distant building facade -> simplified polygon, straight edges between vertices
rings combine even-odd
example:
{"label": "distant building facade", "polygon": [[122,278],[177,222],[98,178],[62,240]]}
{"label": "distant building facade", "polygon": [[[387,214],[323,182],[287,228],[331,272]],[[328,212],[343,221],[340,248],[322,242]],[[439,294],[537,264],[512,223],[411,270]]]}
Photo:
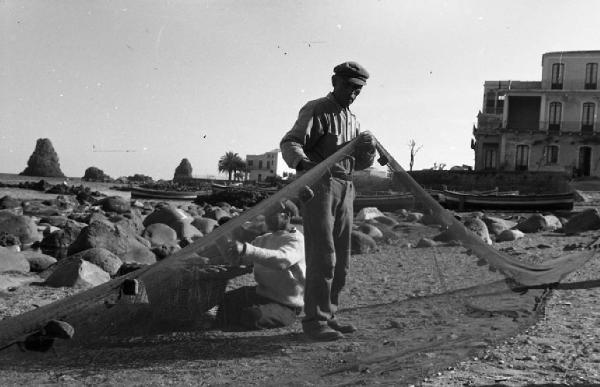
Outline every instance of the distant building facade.
{"label": "distant building facade", "polygon": [[545,52],[542,57],[542,81],[485,81],[483,107],[477,117],[477,126],[473,128],[474,139],[471,145],[475,155],[475,170],[530,171],[559,171],[578,176],[600,176],[600,126],[597,117],[600,100],[600,90],[598,86],[598,65],[600,61],[600,51]]}
{"label": "distant building facade", "polygon": [[283,159],[281,152],[278,148],[273,150],[259,155],[246,155],[247,175],[246,179],[251,181],[260,182],[264,181],[268,177],[272,177],[277,176],[281,178],[285,178],[296,173],[294,169],[289,168]]}

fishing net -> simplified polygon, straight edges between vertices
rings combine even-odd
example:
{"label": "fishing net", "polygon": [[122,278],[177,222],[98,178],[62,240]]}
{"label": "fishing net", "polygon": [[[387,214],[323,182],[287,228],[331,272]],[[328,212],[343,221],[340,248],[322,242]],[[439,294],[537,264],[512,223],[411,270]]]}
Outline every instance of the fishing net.
{"label": "fishing net", "polygon": [[[389,281],[391,292],[360,299],[341,312],[350,317],[357,314],[366,315],[366,322],[378,328],[370,336],[375,342],[371,354],[329,373],[340,372],[367,365],[383,372],[415,363],[415,372],[422,372],[423,366],[413,354],[437,351],[440,358],[448,348],[466,353],[481,344],[481,337],[507,334],[507,330],[532,323],[542,309],[548,288],[559,282],[593,256],[593,250],[574,251],[551,260],[537,263],[499,251],[469,229],[452,213],[445,209],[409,176],[383,147],[379,146],[380,163],[388,167],[393,176],[388,182],[389,196],[360,191],[355,201],[357,211],[353,236],[353,251],[363,257],[376,251],[386,266],[377,271],[377,278],[370,278],[372,273],[351,270],[355,285],[369,287],[369,281]],[[72,343],[101,342],[112,338],[204,329],[204,314],[222,301],[229,280],[252,272],[250,267],[228,266],[230,242],[234,240],[249,242],[266,231],[265,218],[285,206],[295,208],[310,200],[320,180],[331,177],[333,164],[352,158],[355,143],[351,142],[333,155],[277,192],[224,223],[207,235],[155,264],[121,276],[99,286],[0,322],[0,348],[41,329],[50,320],[64,320],[76,328]],[[410,295],[397,293],[394,275],[401,270],[403,274],[402,290],[411,289]],[[411,317],[412,304],[421,303],[418,313],[424,314],[417,325]],[[413,239],[408,242],[406,236],[428,230],[430,238]],[[291,221],[302,232],[302,218],[296,215]],[[392,329],[412,330],[412,335],[399,335]],[[412,266],[423,268],[411,277]],[[346,297],[352,300],[353,294],[350,286]],[[443,243],[430,243],[435,238],[442,239]],[[453,324],[441,324],[442,317]],[[444,257],[450,252],[452,259]]]}

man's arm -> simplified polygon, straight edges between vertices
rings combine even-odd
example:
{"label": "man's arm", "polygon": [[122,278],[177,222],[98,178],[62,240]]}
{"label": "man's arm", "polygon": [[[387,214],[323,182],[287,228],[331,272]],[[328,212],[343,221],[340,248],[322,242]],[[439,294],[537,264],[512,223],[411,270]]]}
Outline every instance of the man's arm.
{"label": "man's arm", "polygon": [[280,143],[280,148],[284,159],[290,168],[300,170],[309,170],[315,163],[311,162],[305,153],[303,149],[309,140],[312,132],[314,116],[313,114],[314,110],[311,103],[308,103],[300,110],[299,115],[292,129],[286,133]]}
{"label": "man's arm", "polygon": [[277,248],[267,248],[259,247],[249,243],[242,243],[236,241],[237,249],[242,264],[259,264],[272,269],[281,270],[285,270],[304,259],[304,240],[302,234],[297,231],[278,236],[274,244]]}

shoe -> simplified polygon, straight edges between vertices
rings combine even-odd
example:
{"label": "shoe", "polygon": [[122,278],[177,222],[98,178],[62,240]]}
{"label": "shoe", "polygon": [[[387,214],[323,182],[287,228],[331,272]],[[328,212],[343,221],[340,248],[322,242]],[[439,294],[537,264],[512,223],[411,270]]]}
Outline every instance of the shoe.
{"label": "shoe", "polygon": [[347,323],[349,324],[341,324],[338,320],[334,319],[327,321],[327,325],[334,330],[344,334],[352,333],[356,331],[357,331],[357,329],[354,325]]}
{"label": "shoe", "polygon": [[326,325],[324,325],[314,329],[305,330],[305,335],[312,340],[317,341],[333,341],[345,338],[342,333],[332,329]]}

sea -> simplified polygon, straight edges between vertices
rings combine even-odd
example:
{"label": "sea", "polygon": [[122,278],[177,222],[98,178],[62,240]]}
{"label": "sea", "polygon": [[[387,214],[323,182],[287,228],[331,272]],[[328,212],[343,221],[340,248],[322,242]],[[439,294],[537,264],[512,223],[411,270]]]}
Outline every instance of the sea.
{"label": "sea", "polygon": [[[16,184],[26,182],[39,182],[40,180],[44,180],[53,185],[65,183],[70,186],[78,186],[82,185],[89,188],[93,191],[97,191],[108,196],[121,196],[130,199],[130,192],[113,189],[116,187],[126,187],[126,184],[83,181],[80,177],[68,177],[64,178],[56,177],[42,177],[22,176],[18,174],[0,173],[0,182],[7,184]],[[0,187],[0,197],[7,195],[9,190],[14,190],[14,188]],[[30,191],[37,192],[32,190],[22,190],[25,191]],[[34,197],[38,195],[31,193]]]}

